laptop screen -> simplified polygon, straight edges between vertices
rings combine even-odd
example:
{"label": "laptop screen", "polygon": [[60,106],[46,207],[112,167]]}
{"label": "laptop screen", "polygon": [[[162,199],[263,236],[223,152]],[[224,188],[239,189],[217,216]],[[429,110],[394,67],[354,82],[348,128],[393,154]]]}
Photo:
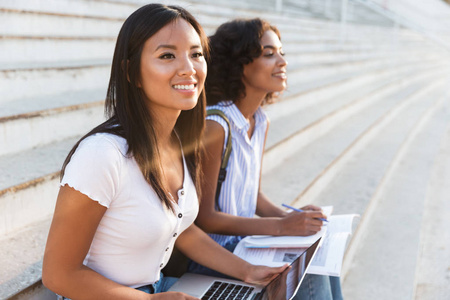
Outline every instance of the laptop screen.
{"label": "laptop screen", "polygon": [[288,300],[293,297],[299,288],[302,280],[306,273],[307,269],[311,262],[315,254],[321,239],[320,237],[315,243],[308,248],[289,265],[291,266],[281,273],[276,277],[262,290],[260,296],[256,299],[271,300],[275,300],[284,299]]}

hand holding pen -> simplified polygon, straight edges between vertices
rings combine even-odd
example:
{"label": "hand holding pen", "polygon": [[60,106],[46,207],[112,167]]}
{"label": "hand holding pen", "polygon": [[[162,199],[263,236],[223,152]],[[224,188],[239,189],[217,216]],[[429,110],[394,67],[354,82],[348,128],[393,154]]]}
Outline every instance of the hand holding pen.
{"label": "hand holding pen", "polygon": [[[284,217],[278,219],[277,224],[277,235],[304,236],[309,236],[315,234],[320,231],[324,222],[326,216],[322,212],[319,208],[313,209],[317,207],[312,207],[312,210],[305,210],[298,213],[298,209],[293,209],[294,211],[286,214]],[[288,207],[292,209],[289,205]]]}
{"label": "hand holding pen", "polygon": [[[286,204],[282,204],[282,206],[283,206],[297,212],[305,212],[304,210],[296,208]],[[325,222],[328,222],[328,220],[324,218],[316,218]]]}

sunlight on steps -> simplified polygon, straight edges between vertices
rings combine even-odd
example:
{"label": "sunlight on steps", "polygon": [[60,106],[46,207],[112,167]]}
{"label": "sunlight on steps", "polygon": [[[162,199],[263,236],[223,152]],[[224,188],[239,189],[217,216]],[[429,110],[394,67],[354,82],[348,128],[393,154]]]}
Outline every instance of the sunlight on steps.
{"label": "sunlight on steps", "polygon": [[[444,299],[450,292],[449,233],[441,234],[440,228],[447,228],[450,212],[447,196],[450,165],[450,96],[447,85],[450,80],[450,52],[439,44],[417,32],[394,24],[391,19],[355,1],[350,1],[348,23],[341,23],[341,6],[334,1],[284,0],[283,5],[271,0],[167,1],[161,2],[184,6],[198,18],[208,34],[212,34],[217,26],[229,19],[261,17],[279,27],[288,64],[288,87],[277,103],[265,108],[271,120],[263,165],[262,190],[276,203],[334,205],[335,214],[357,213],[361,216],[347,250],[341,279],[346,299]],[[147,0],[70,0],[48,1],[6,0],[0,3],[0,263],[0,299],[54,299],[54,295],[40,284],[43,250],[58,190],[59,170],[66,155],[78,138],[103,120],[103,105],[116,35],[126,17]]]}

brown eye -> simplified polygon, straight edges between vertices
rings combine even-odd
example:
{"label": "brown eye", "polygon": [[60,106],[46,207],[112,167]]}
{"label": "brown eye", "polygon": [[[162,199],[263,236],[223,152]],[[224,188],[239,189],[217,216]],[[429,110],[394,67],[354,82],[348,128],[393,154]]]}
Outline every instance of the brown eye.
{"label": "brown eye", "polygon": [[176,57],[172,54],[170,53],[169,53],[165,53],[159,56],[160,59],[171,59]]}
{"label": "brown eye", "polygon": [[203,57],[203,53],[201,52],[196,52],[198,53],[194,53],[193,56],[195,58]]}

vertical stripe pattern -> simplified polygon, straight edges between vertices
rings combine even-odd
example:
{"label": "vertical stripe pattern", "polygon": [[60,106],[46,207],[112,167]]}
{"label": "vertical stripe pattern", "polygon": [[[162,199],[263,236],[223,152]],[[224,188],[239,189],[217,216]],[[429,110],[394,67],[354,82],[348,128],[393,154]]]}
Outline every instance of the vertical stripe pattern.
{"label": "vertical stripe pattern", "polygon": [[[261,161],[264,145],[265,135],[267,128],[267,117],[263,110],[259,107],[254,116],[255,118],[255,127],[251,140],[247,134],[250,125],[237,107],[230,101],[225,101],[213,106],[210,106],[206,109],[218,109],[223,111],[227,116],[230,122],[232,137],[232,149],[227,168],[227,175],[222,187],[219,199],[219,204],[222,211],[232,215],[244,217],[254,217],[259,186],[261,165]],[[215,234],[209,234],[213,239],[223,246],[227,244],[239,241],[243,237],[230,236]],[[220,116],[214,115],[206,117],[220,124],[225,129],[225,139],[228,135],[228,127],[226,123]]]}

